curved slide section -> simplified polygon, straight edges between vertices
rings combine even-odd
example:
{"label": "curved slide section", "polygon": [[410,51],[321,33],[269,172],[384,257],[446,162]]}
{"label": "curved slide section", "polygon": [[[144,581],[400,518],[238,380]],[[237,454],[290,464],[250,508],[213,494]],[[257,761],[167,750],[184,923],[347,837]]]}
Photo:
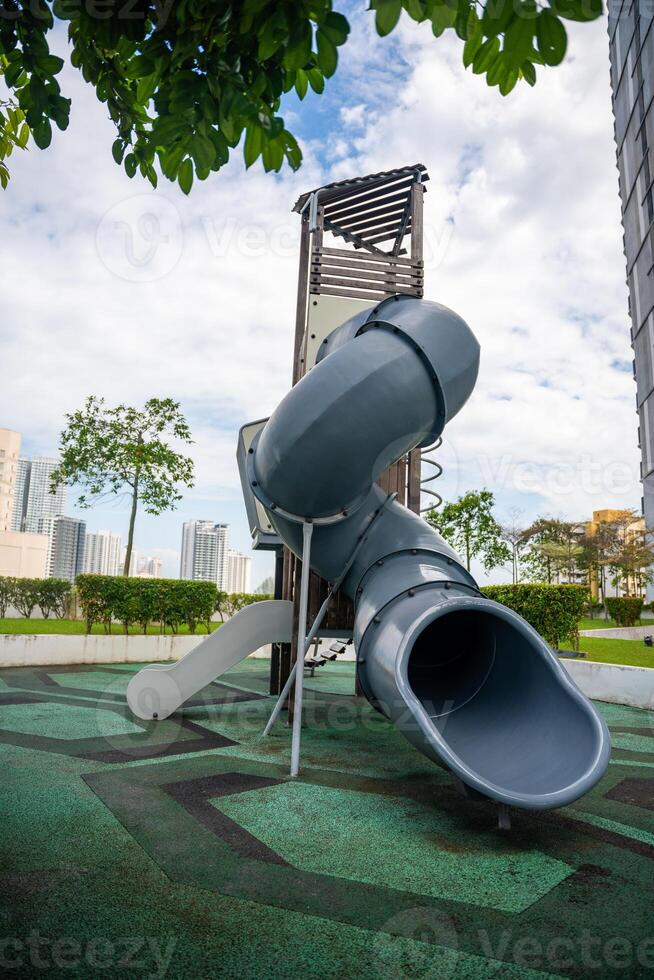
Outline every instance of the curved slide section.
{"label": "curved slide section", "polygon": [[131,679],[127,691],[127,700],[132,713],[142,719],[165,719],[206,686],[259,648],[273,642],[291,642],[292,603],[279,600],[265,600],[246,606],[178,661],[172,664],[157,664],[145,667]]}
{"label": "curved slide section", "polygon": [[591,788],[605,772],[611,751],[607,727],[589,700],[579,691],[545,641],[516,613],[483,597],[454,552],[426,522],[396,502],[389,502],[374,481],[389,465],[414,448],[431,444],[472,393],[478,371],[479,345],[466,323],[446,307],[411,297],[393,297],[351,319],[326,338],[316,364],[285,397],[249,448],[248,481],[282,540],[299,556],[302,552],[302,522],[312,522],[311,565],[324,579],[337,580],[356,551],[341,587],[355,602],[354,638],[360,684],[371,703],[393,721],[417,749],[452,772],[467,790],[515,807],[543,809],[569,804]]}

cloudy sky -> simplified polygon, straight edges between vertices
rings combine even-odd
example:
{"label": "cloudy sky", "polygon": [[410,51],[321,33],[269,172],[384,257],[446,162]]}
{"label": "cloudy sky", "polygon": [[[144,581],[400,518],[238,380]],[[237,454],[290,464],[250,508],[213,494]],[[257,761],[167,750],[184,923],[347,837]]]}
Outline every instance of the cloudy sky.
{"label": "cloudy sky", "polygon": [[[0,425],[22,432],[24,452],[55,454],[63,417],[91,393],[137,405],[152,395],[179,399],[193,429],[197,480],[176,512],[157,518],[140,515],[135,540],[140,552],[163,556],[166,574],[177,575],[182,521],[201,517],[230,523],[232,546],[250,550],[234,455],[237,429],[245,421],[269,415],[290,384],[299,223],[291,208],[299,193],[329,181],[421,161],[431,172],[425,203],[426,295],[455,309],[469,322],[483,346],[480,379],[472,399],[445,435],[441,489],[448,500],[469,488],[487,486],[496,492],[498,518],[525,522],[542,513],[578,519],[603,506],[640,506],[636,418],[609,83],[606,23],[573,26],[566,63],[541,75],[535,90],[523,85],[506,99],[461,67],[458,39],[434,39],[428,27],[403,22],[393,38],[378,39],[362,2],[344,6],[354,30],[324,97],[288,98],[282,114],[302,145],[306,161],[298,174],[264,175],[257,166],[245,173],[239,153],[226,169],[195,186],[189,199],[164,180],[156,192],[137,176],[131,182],[111,159],[112,128],[102,105],[74,69],[64,69],[62,87],[73,100],[71,127],[63,134],[56,131],[51,149],[14,155],[10,186],[0,199],[2,257]],[[108,526],[126,535],[127,506],[118,503],[82,513],[90,530]],[[252,574],[255,587],[272,569],[269,556],[256,555]]]}

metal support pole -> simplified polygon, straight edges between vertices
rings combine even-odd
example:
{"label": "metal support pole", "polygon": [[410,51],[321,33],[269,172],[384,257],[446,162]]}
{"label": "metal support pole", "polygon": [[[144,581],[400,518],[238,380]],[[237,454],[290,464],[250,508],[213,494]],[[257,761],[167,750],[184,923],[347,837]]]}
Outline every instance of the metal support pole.
{"label": "metal support pole", "polygon": [[298,658],[292,669],[267,723],[263,732],[264,737],[269,735],[278,717],[282,710],[289,692],[291,690],[294,680],[298,663],[304,664],[304,660],[308,652],[326,613],[330,601],[336,589],[332,588],[320,608],[318,613],[306,638],[306,642],[300,658],[300,649],[298,647]]}
{"label": "metal support pole", "polygon": [[302,715],[304,668],[304,659],[307,646],[307,620],[311,545],[313,526],[312,522],[307,521],[303,522],[303,544],[298,629],[301,640],[298,644],[298,650],[295,668],[295,694],[291,754],[291,765],[290,774],[293,778],[298,775],[299,767]]}
{"label": "metal support pole", "polygon": [[268,721],[263,732],[263,736],[268,736],[281,712],[294,681],[298,663],[304,664],[304,660],[325,616],[332,597],[337,592],[353,564],[356,557],[367,538],[367,534],[377,518],[390,502],[396,498],[397,494],[392,492],[386,499],[378,511],[372,518],[368,526],[366,533],[362,535],[338,578],[332,585],[316,616],[311,628],[307,636],[301,656],[299,643],[298,647],[298,656]]}

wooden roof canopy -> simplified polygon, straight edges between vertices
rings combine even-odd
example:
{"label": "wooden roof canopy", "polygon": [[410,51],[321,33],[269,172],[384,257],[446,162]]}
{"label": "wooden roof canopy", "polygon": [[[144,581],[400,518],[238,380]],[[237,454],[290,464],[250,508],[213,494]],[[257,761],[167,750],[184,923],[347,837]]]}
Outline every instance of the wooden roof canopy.
{"label": "wooden roof canopy", "polygon": [[[307,206],[322,209],[324,218],[323,227],[334,235],[342,238],[356,248],[379,254],[395,256],[403,253],[402,243],[406,235],[411,232],[411,187],[415,182],[424,183],[430,179],[423,163],[332,183],[300,195],[292,210],[303,214]],[[378,246],[389,241],[386,251]]]}

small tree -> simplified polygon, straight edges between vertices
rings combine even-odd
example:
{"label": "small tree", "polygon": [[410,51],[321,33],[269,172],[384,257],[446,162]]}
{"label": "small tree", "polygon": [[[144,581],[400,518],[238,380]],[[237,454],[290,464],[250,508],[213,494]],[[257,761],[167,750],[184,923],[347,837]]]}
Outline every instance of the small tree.
{"label": "small tree", "polygon": [[70,607],[72,588],[71,582],[65,579],[51,577],[43,580],[40,585],[38,603],[44,618],[48,619],[52,612],[58,620],[64,618]]}
{"label": "small tree", "polygon": [[483,489],[479,491],[470,491],[437,511],[433,508],[427,515],[427,521],[457,550],[465,556],[466,567],[469,571],[472,558],[479,558],[486,572],[511,561],[512,555],[510,550],[502,539],[502,529],[493,515],[494,496],[490,490]]}
{"label": "small tree", "polygon": [[112,408],[105,408],[104,399],[90,396],[82,409],[66,416],[67,425],[60,437],[61,462],[51,476],[51,486],[53,493],[60,484],[81,486],[82,492],[77,500],[80,507],[91,507],[93,501],[111,495],[127,495],[131,502],[128,537],[123,574],[128,577],[133,546],[135,520],[140,503],[148,514],[157,515],[174,507],[181,497],[177,486],[191,487],[193,483],[193,463],[191,459],[175,451],[162,437],[169,436],[187,444],[192,442],[188,425],[176,402],[171,399],[149,399],[142,410],[123,405]]}
{"label": "small tree", "polygon": [[0,618],[5,618],[8,607],[14,604],[13,602],[16,589],[16,578],[5,576],[0,576]]}
{"label": "small tree", "polygon": [[510,550],[511,554],[512,580],[513,584],[520,583],[522,556],[528,541],[526,529],[519,522],[520,512],[515,509],[511,511],[509,521],[501,526],[502,539]]}

